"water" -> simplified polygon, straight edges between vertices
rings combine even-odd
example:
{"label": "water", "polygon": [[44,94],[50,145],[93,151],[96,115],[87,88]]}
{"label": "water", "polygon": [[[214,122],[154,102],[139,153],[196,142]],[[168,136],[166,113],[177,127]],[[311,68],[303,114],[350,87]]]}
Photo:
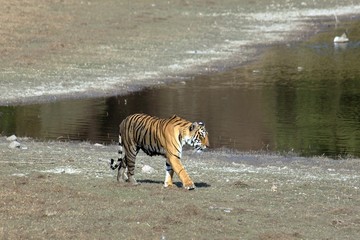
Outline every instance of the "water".
{"label": "water", "polygon": [[192,80],[170,84],[165,87],[150,89],[124,96],[97,99],[64,101],[52,103],[10,107],[0,107],[0,132],[4,135],[30,136],[38,139],[85,140],[93,142],[108,143],[117,140],[119,122],[129,114],[141,112],[162,117],[168,117],[176,114],[189,120],[205,122],[210,135],[211,148],[225,148],[249,151],[267,150],[281,152],[294,152],[304,156],[323,155],[334,157],[352,155],[360,158],[360,42],[352,41],[346,45],[334,46],[330,34],[320,34],[310,42],[299,44],[275,46],[265,52],[256,62],[222,73],[194,77]]}

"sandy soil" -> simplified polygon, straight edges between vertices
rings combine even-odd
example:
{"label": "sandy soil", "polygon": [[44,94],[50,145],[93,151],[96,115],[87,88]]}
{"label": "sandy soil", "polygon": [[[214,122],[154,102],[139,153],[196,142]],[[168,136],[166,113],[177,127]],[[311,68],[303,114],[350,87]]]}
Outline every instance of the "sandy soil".
{"label": "sandy soil", "polygon": [[[194,191],[182,190],[180,182],[173,189],[163,189],[162,184],[164,176],[164,159],[160,157],[150,158],[141,153],[137,160],[136,176],[141,185],[136,187],[117,183],[115,173],[108,167],[109,159],[116,156],[116,145],[105,146],[86,143],[36,142],[30,139],[20,139],[20,149],[8,149],[9,142],[0,137],[0,213],[0,239],[7,239],[204,239],[357,239],[360,233],[360,159],[333,160],[325,158],[302,158],[290,155],[282,156],[266,153],[236,153],[225,151],[197,154],[187,150],[183,158],[183,162],[198,188]],[[141,168],[145,165],[151,166],[155,170],[151,173],[143,173]]]}
{"label": "sandy soil", "polygon": [[2,8],[0,35],[1,52],[0,57],[0,104],[4,105],[44,101],[53,101],[62,98],[77,98],[121,94],[136,90],[142,87],[187,78],[194,74],[207,73],[237,66],[253,58],[258,47],[276,42],[285,42],[302,39],[316,31],[320,23],[326,19],[330,25],[335,25],[335,15],[339,21],[356,15],[360,10],[360,2],[351,0],[337,1],[333,0],[299,1],[292,0],[262,1],[237,0],[219,1],[200,0],[195,2],[182,0],[172,1],[86,1],[64,0],[48,1],[20,0],[8,1],[0,0]]}

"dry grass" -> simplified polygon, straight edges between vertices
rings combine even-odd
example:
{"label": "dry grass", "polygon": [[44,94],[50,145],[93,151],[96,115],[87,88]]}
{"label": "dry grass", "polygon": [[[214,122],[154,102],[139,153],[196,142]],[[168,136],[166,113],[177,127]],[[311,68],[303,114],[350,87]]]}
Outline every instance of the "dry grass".
{"label": "dry grass", "polygon": [[[1,159],[0,233],[4,239],[112,239],[116,238],[127,239],[356,239],[360,232],[359,160],[349,159],[341,162],[327,159],[306,159],[294,157],[290,158],[274,155],[215,152],[209,152],[198,155],[187,152],[184,158],[184,163],[197,186],[196,191],[186,191],[176,186],[170,189],[163,189],[162,184],[164,162],[162,158],[151,158],[141,154],[138,159],[138,165],[145,164],[153,166],[157,171],[152,175],[142,173],[140,168],[136,168],[136,176],[142,185],[136,187],[117,183],[114,173],[108,169],[106,161],[116,153],[116,146],[97,147],[87,143],[35,142],[31,140],[21,140],[29,149],[24,150],[7,148],[7,143],[3,138],[0,142]],[[258,159],[255,165],[253,159]]]}

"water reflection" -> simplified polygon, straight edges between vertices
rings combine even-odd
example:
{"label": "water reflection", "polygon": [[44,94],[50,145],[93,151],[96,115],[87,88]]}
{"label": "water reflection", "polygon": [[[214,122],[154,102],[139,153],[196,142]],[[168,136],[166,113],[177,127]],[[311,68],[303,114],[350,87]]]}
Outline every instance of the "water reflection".
{"label": "water reflection", "polygon": [[127,115],[137,112],[142,112],[161,117],[167,117],[176,114],[190,120],[204,121],[210,133],[210,140],[213,148],[229,148],[241,150],[267,150],[284,152],[293,151],[303,155],[324,155],[334,156],[351,154],[360,157],[360,92],[360,70],[358,62],[360,58],[359,42],[351,42],[344,48],[334,47],[331,42],[317,42],[291,46],[277,46],[265,52],[259,61],[232,71],[208,76],[198,76],[192,81],[176,83],[163,88],[150,89],[125,96],[103,99],[68,101],[47,104],[13,107],[0,107],[0,130],[3,135],[15,134],[43,139],[71,139],[88,140],[94,142],[111,142],[117,139],[118,125]]}

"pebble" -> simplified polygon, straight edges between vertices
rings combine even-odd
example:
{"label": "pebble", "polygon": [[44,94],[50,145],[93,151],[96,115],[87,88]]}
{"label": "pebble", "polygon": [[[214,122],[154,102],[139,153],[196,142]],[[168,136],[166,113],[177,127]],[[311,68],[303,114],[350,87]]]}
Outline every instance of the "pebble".
{"label": "pebble", "polygon": [[12,142],[17,140],[17,139],[16,135],[12,135],[8,137],[7,136],[6,140]]}
{"label": "pebble", "polygon": [[142,168],[142,173],[151,174],[153,174],[157,171],[155,169],[148,165],[144,165]]}

